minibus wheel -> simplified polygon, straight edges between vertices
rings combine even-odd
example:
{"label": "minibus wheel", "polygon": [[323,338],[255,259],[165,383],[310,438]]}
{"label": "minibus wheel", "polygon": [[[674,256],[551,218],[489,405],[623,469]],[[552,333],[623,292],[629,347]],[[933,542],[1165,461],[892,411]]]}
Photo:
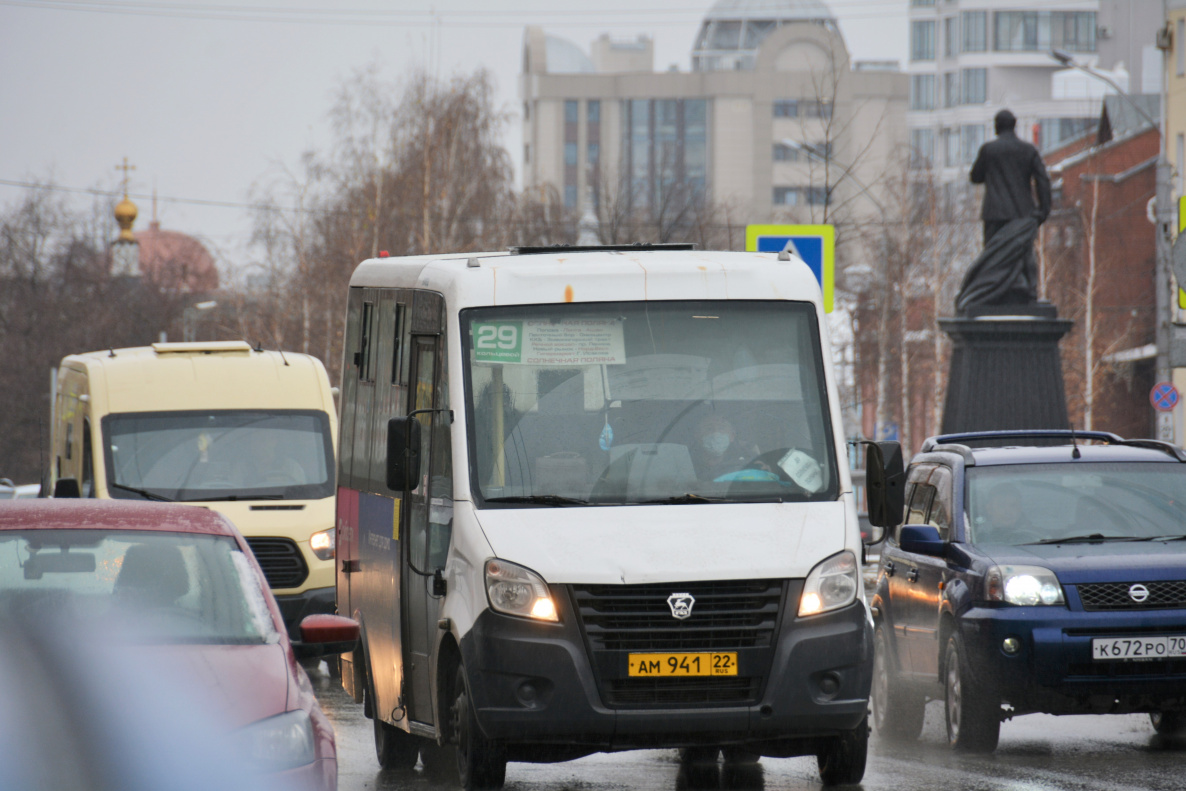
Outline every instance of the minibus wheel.
{"label": "minibus wheel", "polygon": [[1184,721],[1183,712],[1171,711],[1165,712],[1153,712],[1149,715],[1151,724],[1155,731],[1159,734],[1168,736],[1176,734],[1183,729]]}
{"label": "minibus wheel", "polygon": [[857,728],[830,739],[826,745],[817,755],[817,762],[822,782],[826,786],[858,784],[865,773],[867,758],[869,729],[867,717],[862,719]]}
{"label": "minibus wheel", "polygon": [[450,708],[450,724],[456,744],[456,762],[461,786],[467,791],[496,791],[502,788],[505,781],[506,763],[505,753],[501,746],[486,737],[480,730],[467,688],[464,666],[459,663],[455,676],[453,692],[453,702]]}
{"label": "minibus wheel", "polygon": [[381,769],[407,771],[414,767],[419,757],[419,738],[383,721],[378,708],[369,671],[366,694],[372,713],[376,757]]}

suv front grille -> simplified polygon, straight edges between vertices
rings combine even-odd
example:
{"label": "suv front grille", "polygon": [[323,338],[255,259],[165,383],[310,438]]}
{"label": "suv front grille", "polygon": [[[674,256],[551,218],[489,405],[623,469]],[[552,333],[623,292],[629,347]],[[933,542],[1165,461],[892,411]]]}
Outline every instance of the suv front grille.
{"label": "suv front grille", "polygon": [[269,585],[273,589],[295,588],[303,584],[308,575],[308,569],[300,550],[292,540],[283,538],[253,538],[246,539],[264,573]]}
{"label": "suv front grille", "polygon": [[1179,609],[1186,608],[1186,581],[1140,582],[1148,591],[1147,598],[1139,602],[1133,599],[1129,592],[1134,583],[1104,583],[1080,584],[1076,586],[1084,611],[1140,610],[1151,609]]}
{"label": "suv front grille", "polygon": [[[593,650],[656,651],[724,650],[771,646],[776,629],[784,584],[779,580],[733,581],[631,585],[572,586],[575,605]],[[695,599],[690,617],[682,620],[673,617],[667,598],[676,592],[689,594]]]}

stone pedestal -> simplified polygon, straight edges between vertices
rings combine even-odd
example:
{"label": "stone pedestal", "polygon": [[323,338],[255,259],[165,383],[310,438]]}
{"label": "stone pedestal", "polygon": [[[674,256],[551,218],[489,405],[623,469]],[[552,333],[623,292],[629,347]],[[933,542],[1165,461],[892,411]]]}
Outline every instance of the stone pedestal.
{"label": "stone pedestal", "polygon": [[1033,305],[972,308],[967,315],[939,320],[940,326],[954,343],[941,430],[943,434],[973,431],[1019,429],[1068,429],[1069,423],[1058,343],[1073,326],[1073,321],[1057,318],[1056,308],[1048,302]]}

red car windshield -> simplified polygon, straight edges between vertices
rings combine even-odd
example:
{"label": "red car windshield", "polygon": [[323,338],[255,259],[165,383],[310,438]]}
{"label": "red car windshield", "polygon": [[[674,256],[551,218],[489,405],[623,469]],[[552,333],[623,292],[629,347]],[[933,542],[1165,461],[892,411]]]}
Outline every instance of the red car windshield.
{"label": "red car windshield", "polygon": [[81,529],[77,530],[0,531],[0,620],[77,620],[91,628],[106,624],[132,640],[159,643],[194,643],[243,644],[273,642],[279,638],[258,577],[237,544],[230,537],[199,534]]}

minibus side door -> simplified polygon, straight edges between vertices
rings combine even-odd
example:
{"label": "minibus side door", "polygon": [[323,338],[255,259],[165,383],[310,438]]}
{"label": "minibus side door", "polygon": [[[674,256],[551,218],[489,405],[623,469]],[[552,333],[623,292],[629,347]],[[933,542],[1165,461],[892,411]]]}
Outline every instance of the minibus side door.
{"label": "minibus side door", "polygon": [[[432,481],[433,459],[442,451],[433,440],[438,425],[449,422],[447,413],[425,412],[414,417],[421,433],[421,450],[416,489],[404,497],[404,568],[402,572],[402,621],[404,625],[405,674],[411,680],[409,714],[411,720],[432,725],[436,719],[432,705],[431,665],[439,610],[439,596],[433,596],[433,568],[430,564],[430,519],[434,494]],[[437,336],[413,335],[409,347],[411,359],[409,411],[436,409],[438,387]]]}

